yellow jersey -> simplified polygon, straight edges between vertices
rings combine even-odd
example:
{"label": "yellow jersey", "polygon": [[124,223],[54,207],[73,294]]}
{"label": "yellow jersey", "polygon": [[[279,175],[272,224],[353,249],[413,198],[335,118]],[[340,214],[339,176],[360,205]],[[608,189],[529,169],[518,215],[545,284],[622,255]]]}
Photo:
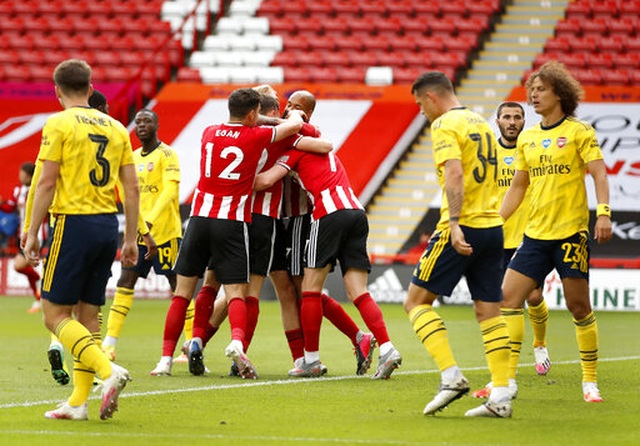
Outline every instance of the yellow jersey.
{"label": "yellow jersey", "polygon": [[[167,144],[161,142],[154,150],[144,155],[141,147],[134,151],[133,156],[140,188],[140,213],[144,220],[152,224],[151,235],[159,246],[170,240],[182,237],[181,217],[179,211],[179,197],[180,167],[177,153]],[[162,197],[163,193],[169,193],[170,196]]]}
{"label": "yellow jersey", "polygon": [[553,126],[546,128],[539,124],[525,130],[518,136],[516,170],[528,171],[530,184],[528,193],[531,197],[529,217],[525,232],[529,238],[544,240],[560,240],[582,231],[588,231],[589,213],[585,182],[586,164],[595,160],[604,159],[594,130],[590,124],[573,117],[567,117]]}
{"label": "yellow jersey", "polygon": [[97,110],[89,107],[72,107],[48,117],[42,132],[42,139],[37,162],[52,161],[58,163],[60,167],[55,196],[49,211],[54,216],[59,214],[82,215],[108,214],[117,212],[115,187],[121,165],[133,164],[132,149],[128,131],[120,122]]}
{"label": "yellow jersey", "polygon": [[457,107],[446,112],[432,123],[431,130],[438,181],[443,191],[442,195],[441,216],[435,230],[443,230],[449,227],[449,208],[445,190],[444,163],[451,159],[461,160],[464,176],[464,196],[459,221],[460,225],[476,228],[488,228],[502,225],[502,219],[499,214],[499,195],[497,181],[498,166],[496,149],[497,143],[491,128],[484,118],[474,112],[463,107]]}
{"label": "yellow jersey", "polygon": [[[503,226],[504,238],[504,249],[514,249],[518,247],[522,240],[524,232],[528,219],[528,213],[530,205],[530,194],[527,192],[522,202],[516,211],[505,221]],[[518,147],[505,147],[500,139],[498,141],[498,177],[499,197],[501,203],[511,183],[515,172],[516,152]]]}

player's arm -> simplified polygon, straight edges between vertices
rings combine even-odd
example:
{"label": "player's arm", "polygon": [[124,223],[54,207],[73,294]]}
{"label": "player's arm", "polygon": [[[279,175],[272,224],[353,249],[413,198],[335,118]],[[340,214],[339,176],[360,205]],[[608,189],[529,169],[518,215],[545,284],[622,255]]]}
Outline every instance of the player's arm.
{"label": "player's arm", "polygon": [[332,142],[326,139],[322,138],[317,138],[304,136],[297,140],[294,146],[297,150],[302,150],[300,151],[322,154],[327,154],[333,150],[333,146]]}
{"label": "player's arm", "polygon": [[139,198],[140,194],[139,189],[137,175],[133,164],[120,165],[119,178],[124,193],[123,202],[125,218],[125,223],[124,240],[121,255],[121,261],[124,266],[134,266],[137,262],[138,251],[137,246],[137,231],[139,216]]}
{"label": "player's arm", "polygon": [[266,189],[270,187],[278,181],[284,178],[288,173],[289,169],[281,164],[277,163],[266,171],[259,174],[256,177],[254,185],[254,190],[259,191]]}
{"label": "player's arm", "polygon": [[444,188],[447,199],[449,210],[449,222],[451,234],[451,243],[454,249],[461,255],[468,256],[472,254],[472,247],[466,241],[463,233],[459,225],[459,220],[462,210],[462,206],[464,195],[464,185],[463,170],[461,160],[453,158],[446,161],[444,165],[444,171],[445,179]]}
{"label": "player's arm", "polygon": [[609,206],[609,186],[605,163],[601,158],[587,163],[587,167],[594,181],[596,197],[598,205],[596,213],[597,217],[594,229],[594,237],[600,244],[609,241],[612,237],[611,212]]}
{"label": "player's arm", "polygon": [[284,122],[285,120],[281,118],[277,117],[272,117],[263,115],[259,115],[258,117],[257,124],[259,125],[276,126]]}
{"label": "player's arm", "polygon": [[[28,199],[27,206],[27,213],[30,217],[29,221],[43,222],[52,203],[55,195],[56,187],[60,169],[60,164],[54,161],[44,160],[39,171],[34,172],[34,178],[38,180],[31,183],[36,185],[30,189],[30,194],[33,189],[33,196],[30,205]],[[40,257],[40,249],[38,237],[39,224],[29,226],[26,232],[26,239],[24,243],[24,252],[26,257],[31,263],[35,264],[39,263]]]}
{"label": "player's arm", "polygon": [[153,225],[166,207],[170,206],[171,202],[179,195],[179,183],[176,181],[171,180],[167,181],[163,181],[163,191],[158,197],[151,211],[145,217],[145,221]]}
{"label": "player's arm", "polygon": [[500,214],[505,221],[517,210],[523,200],[529,185],[529,175],[527,171],[521,170],[516,170],[510,186],[505,195],[500,210]]}
{"label": "player's arm", "polygon": [[293,110],[288,114],[288,118],[282,123],[277,125],[274,129],[274,136],[272,142],[276,142],[286,138],[287,137],[298,133],[304,123],[302,111]]}

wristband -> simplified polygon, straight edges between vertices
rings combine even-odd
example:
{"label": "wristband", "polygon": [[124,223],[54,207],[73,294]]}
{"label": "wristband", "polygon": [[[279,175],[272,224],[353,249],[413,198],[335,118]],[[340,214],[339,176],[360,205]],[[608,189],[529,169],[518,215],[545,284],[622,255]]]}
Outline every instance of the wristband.
{"label": "wristband", "polygon": [[602,216],[612,217],[611,216],[611,210],[608,204],[603,203],[599,203],[597,206],[596,215],[597,217]]}
{"label": "wristband", "polygon": [[458,216],[451,216],[450,218],[449,216],[449,221],[452,222],[458,222],[460,217]]}

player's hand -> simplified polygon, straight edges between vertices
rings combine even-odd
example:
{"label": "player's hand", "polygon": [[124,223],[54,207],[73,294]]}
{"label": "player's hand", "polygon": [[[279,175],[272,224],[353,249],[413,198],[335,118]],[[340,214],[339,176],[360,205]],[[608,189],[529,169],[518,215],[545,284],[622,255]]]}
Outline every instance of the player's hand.
{"label": "player's hand", "polygon": [[612,238],[612,225],[610,217],[602,215],[597,218],[594,230],[594,238],[598,241],[599,245],[608,241]]}
{"label": "player's hand", "polygon": [[298,115],[304,122],[308,122],[308,118],[307,115],[301,110],[293,109],[288,112],[287,119],[289,119],[294,115]]}
{"label": "player's hand", "polygon": [[21,240],[21,247],[23,247],[23,252],[26,258],[32,266],[37,266],[40,262],[40,243],[37,236],[30,236],[26,233],[26,239],[24,242],[24,246],[22,246],[23,242]]}
{"label": "player's hand", "polygon": [[467,243],[463,233],[459,225],[455,224],[456,225],[451,225],[451,244],[457,253],[464,256],[470,256],[473,252],[471,245]]}
{"label": "player's hand", "polygon": [[149,231],[149,233],[146,234],[142,236],[143,241],[146,247],[147,247],[147,251],[144,258],[147,260],[153,259],[157,254],[157,246],[155,241]]}
{"label": "player's hand", "polygon": [[131,267],[137,264],[138,258],[138,249],[136,243],[131,243],[125,242],[121,251],[121,256],[120,258],[122,266],[127,267]]}

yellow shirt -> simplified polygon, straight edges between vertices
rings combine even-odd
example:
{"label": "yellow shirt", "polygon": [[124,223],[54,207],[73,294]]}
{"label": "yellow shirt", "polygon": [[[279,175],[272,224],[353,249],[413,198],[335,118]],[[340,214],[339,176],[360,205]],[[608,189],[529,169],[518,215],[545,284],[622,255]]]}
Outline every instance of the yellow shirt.
{"label": "yellow shirt", "polygon": [[49,211],[51,214],[88,215],[117,213],[115,185],[119,175],[120,166],[133,164],[131,144],[128,132],[120,122],[97,110],[87,107],[72,107],[51,116],[46,122],[42,132],[42,139],[38,159],[39,164],[46,160],[58,163],[60,167],[54,199]]}
{"label": "yellow shirt", "polygon": [[[134,151],[133,156],[140,188],[140,213],[146,221],[152,224],[151,234],[158,246],[172,239],[182,237],[181,217],[179,211],[179,195],[180,169],[178,156],[172,148],[161,142],[158,147],[144,156],[141,148]],[[163,193],[169,194],[161,198]]]}
{"label": "yellow shirt", "polygon": [[530,183],[528,192],[531,196],[529,220],[524,233],[529,237],[542,240],[558,240],[566,238],[580,231],[588,231],[589,213],[585,183],[586,163],[603,158],[594,129],[587,123],[572,117],[567,117],[552,127],[544,128],[539,124],[523,131],[518,137],[516,169],[528,171]]}
{"label": "yellow shirt", "polygon": [[435,230],[443,230],[449,227],[449,208],[445,191],[444,165],[447,160],[454,159],[461,160],[464,177],[464,194],[459,224],[465,226],[476,228],[488,228],[502,225],[502,219],[499,214],[499,195],[497,181],[497,143],[491,127],[480,115],[461,106],[448,111],[433,122],[431,127],[434,155],[439,183],[443,190],[440,220]]}
{"label": "yellow shirt", "polygon": [[[504,235],[504,249],[514,249],[518,247],[522,240],[524,232],[528,219],[528,213],[530,205],[530,194],[527,192],[522,202],[516,211],[505,222],[503,227]],[[498,142],[498,176],[499,198],[501,203],[511,183],[515,172],[516,151],[517,147],[504,147],[499,139]]]}

